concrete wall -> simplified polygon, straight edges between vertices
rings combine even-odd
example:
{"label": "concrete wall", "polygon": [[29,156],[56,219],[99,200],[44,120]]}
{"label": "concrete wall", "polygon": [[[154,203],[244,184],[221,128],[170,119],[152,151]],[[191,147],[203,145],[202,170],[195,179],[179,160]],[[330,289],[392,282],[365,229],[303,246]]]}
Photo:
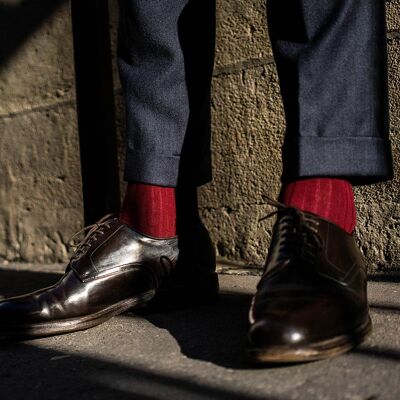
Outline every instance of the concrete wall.
{"label": "concrete wall", "polygon": [[[43,24],[36,26],[0,66],[0,261],[63,261],[67,259],[66,239],[82,224],[82,198],[81,194],[76,123],[74,108],[72,42],[68,3],[60,1],[46,16]],[[265,6],[263,0],[219,0],[216,59],[213,84],[213,128],[214,182],[201,188],[201,213],[214,238],[220,258],[248,265],[259,265],[263,263],[268,246],[272,221],[258,223],[258,219],[272,210],[266,203],[265,196],[276,197],[279,187],[280,151],[285,125],[277,78],[265,25]],[[391,132],[396,163],[396,178],[393,182],[356,189],[359,222],[357,234],[362,248],[370,263],[371,271],[400,267],[400,235],[399,231],[400,211],[399,156],[400,136],[400,0],[387,1],[390,60]],[[18,21],[29,20],[33,8],[19,1],[0,0],[0,12],[3,7]],[[123,107],[116,72],[115,84],[118,126],[121,139],[123,135]],[[115,50],[116,1],[110,1],[111,25]],[[46,3],[48,7],[56,2],[35,0],[31,3]],[[11,35],[18,27],[10,23]],[[119,164],[123,165],[122,151]]]}

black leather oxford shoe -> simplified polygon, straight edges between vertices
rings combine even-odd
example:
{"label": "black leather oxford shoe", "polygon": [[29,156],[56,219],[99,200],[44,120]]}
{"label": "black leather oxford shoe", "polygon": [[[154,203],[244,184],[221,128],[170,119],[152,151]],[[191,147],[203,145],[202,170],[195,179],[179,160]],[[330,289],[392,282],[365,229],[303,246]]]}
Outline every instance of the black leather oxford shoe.
{"label": "black leather oxford shoe", "polygon": [[[218,291],[218,279],[215,273],[215,259],[213,249],[206,230],[203,226],[196,228],[192,233],[192,247],[201,242],[198,246],[203,253],[188,278],[181,278],[180,270],[192,267],[182,263],[190,261],[183,250],[184,259],[180,254],[181,244],[177,237],[161,239],[146,236],[132,229],[115,218],[106,217],[93,225],[83,241],[79,244],[61,280],[52,286],[33,293],[4,300],[0,304],[0,336],[15,337],[33,337],[53,335],[85,329],[101,324],[112,317],[134,307],[142,306],[149,303],[158,292],[162,292],[164,300],[168,300],[168,295],[176,280],[181,285],[194,285],[193,294],[202,292],[201,284],[215,297]],[[187,302],[185,298],[181,295],[180,302]],[[191,254],[196,260],[196,254]],[[200,273],[200,279],[195,279]]]}
{"label": "black leather oxford shoe", "polygon": [[335,224],[311,214],[293,208],[280,206],[263,275],[260,281],[250,309],[249,350],[254,359],[260,362],[280,363],[301,362],[327,358],[346,352],[364,340],[371,330],[371,322],[368,310],[366,287],[367,283],[365,265],[363,258],[352,236]]}

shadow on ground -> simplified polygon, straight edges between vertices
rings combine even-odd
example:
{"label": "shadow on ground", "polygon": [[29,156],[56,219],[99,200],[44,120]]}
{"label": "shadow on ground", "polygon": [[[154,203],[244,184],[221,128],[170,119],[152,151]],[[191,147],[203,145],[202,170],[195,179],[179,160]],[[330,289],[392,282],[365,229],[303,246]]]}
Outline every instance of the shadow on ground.
{"label": "shadow on ground", "polygon": [[221,293],[220,300],[214,305],[171,311],[167,313],[160,313],[142,314],[146,319],[158,328],[165,329],[176,339],[184,355],[190,358],[210,362],[228,368],[240,369],[255,368],[247,357],[245,350],[248,325],[248,312],[251,300],[251,295],[242,293],[227,292]]}
{"label": "shadow on ground", "polygon": [[400,281],[400,271],[396,267],[395,270],[390,272],[378,273],[373,275],[369,275],[368,277],[368,281],[373,282],[386,282],[399,283]]}
{"label": "shadow on ground", "polygon": [[0,350],[0,398],[5,399],[59,399],[70,399],[74,398],[85,399],[135,399],[139,400],[162,399],[208,399],[255,400],[259,399],[272,400],[276,397],[246,395],[226,389],[222,389],[169,374],[163,374],[138,366],[128,366],[93,358],[67,354],[45,349],[38,348],[33,345],[24,343],[14,344],[3,344]]}
{"label": "shadow on ground", "polygon": [[[400,362],[400,351],[389,342],[381,343],[375,339],[344,357],[330,361],[286,368],[264,368],[264,372],[247,361],[244,351],[247,331],[247,316],[252,294],[233,287],[231,291],[222,292],[221,300],[216,305],[162,312],[142,313],[140,318],[131,312],[113,321],[116,323],[89,331],[47,339],[43,339],[16,343],[0,342],[0,399],[69,399],[73,397],[83,399],[107,399],[111,398],[147,400],[154,399],[179,399],[284,400],[288,397],[272,396],[265,390],[261,395],[248,391],[250,383],[244,380],[243,385],[228,385],[229,370],[235,370],[236,377],[254,377],[255,382],[269,382],[272,386],[277,378],[289,381],[301,370],[313,377],[321,368],[330,368],[331,373],[336,370],[340,372],[349,360],[373,371],[376,365],[384,365],[390,370]],[[199,364],[184,363],[193,366],[194,371],[187,370],[185,366],[169,370],[164,367],[169,364],[163,359],[164,368],[159,368],[157,351],[148,347],[149,352],[156,351],[148,358],[138,357],[134,349],[142,347],[135,334],[125,337],[122,329],[120,339],[132,352],[132,356],[126,354],[121,362],[117,346],[111,353],[116,359],[106,358],[101,346],[116,341],[112,335],[117,333],[121,321],[129,332],[131,325],[134,332],[134,323],[142,324],[140,331],[158,335],[164,329],[175,339],[180,348],[178,354],[166,352],[179,361],[184,354],[189,360],[202,360]],[[37,289],[51,284],[59,279],[60,274],[10,270],[0,269],[0,295],[10,295]],[[399,309],[395,304],[376,302],[371,304],[372,311],[389,315],[398,315]],[[205,379],[211,366],[205,362],[224,368],[217,373],[225,374],[225,385]],[[79,342],[98,347],[98,354],[85,355],[81,346],[73,347]],[[141,317],[152,323],[144,329]],[[157,343],[161,343],[169,337],[163,333]],[[378,325],[376,338],[381,337],[381,329]]]}

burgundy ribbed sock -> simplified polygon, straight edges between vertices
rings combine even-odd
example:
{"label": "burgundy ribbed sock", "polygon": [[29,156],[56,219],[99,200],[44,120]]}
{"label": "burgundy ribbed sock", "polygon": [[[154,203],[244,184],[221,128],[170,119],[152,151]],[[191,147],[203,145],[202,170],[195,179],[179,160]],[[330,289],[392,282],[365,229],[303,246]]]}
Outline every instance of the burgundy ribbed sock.
{"label": "burgundy ribbed sock", "polygon": [[175,187],[163,187],[154,185],[138,183],[129,183],[126,192],[120,216],[121,221],[138,231],[147,235],[159,238],[168,237],[172,237],[176,235],[176,210]]}
{"label": "burgundy ribbed sock", "polygon": [[311,178],[297,181],[284,185],[281,192],[280,198],[283,203],[287,205],[296,207],[304,211],[311,212],[328,220],[337,224],[349,233],[352,233],[356,225],[356,211],[354,201],[354,196],[352,186],[348,181],[340,179],[324,178]]}

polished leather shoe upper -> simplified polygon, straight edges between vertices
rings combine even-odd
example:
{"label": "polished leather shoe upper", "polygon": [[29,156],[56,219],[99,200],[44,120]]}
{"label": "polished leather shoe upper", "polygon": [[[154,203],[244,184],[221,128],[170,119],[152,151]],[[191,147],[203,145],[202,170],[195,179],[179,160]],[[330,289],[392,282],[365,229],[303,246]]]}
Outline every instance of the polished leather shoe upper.
{"label": "polished leather shoe upper", "polygon": [[155,282],[161,277],[169,275],[172,269],[175,265],[179,254],[177,237],[162,239],[149,237],[134,230],[121,222],[117,218],[95,225],[96,230],[87,237],[81,244],[74,255],[71,259],[69,266],[83,282],[91,281],[140,266],[146,268],[156,277]]}
{"label": "polished leather shoe upper", "polygon": [[366,292],[366,271],[363,257],[356,245],[353,237],[335,224],[311,214],[289,207],[281,207],[278,213],[278,218],[273,230],[273,235],[264,273],[259,283],[251,306],[249,340],[252,348],[264,350],[264,359],[268,361],[268,352],[275,353],[269,358],[274,361],[279,360],[279,348],[284,361],[292,361],[296,359],[296,352],[302,349],[305,361],[309,353],[313,358],[323,357],[324,347],[327,353],[333,354],[336,347],[339,352],[350,346],[346,339],[357,341],[356,335],[365,335],[370,325]]}
{"label": "polished leather shoe upper", "polygon": [[[42,335],[60,333],[80,329],[98,324],[135,304],[141,299],[148,299],[153,296],[162,278],[169,275],[177,262],[179,253],[177,237],[164,239],[152,238],[139,233],[120,222],[117,218],[106,218],[95,224],[85,238],[79,245],[68,266],[66,272],[60,281],[52,286],[27,295],[16,297],[0,302],[0,333],[14,332],[18,334]],[[69,327],[64,321],[72,321]]]}

